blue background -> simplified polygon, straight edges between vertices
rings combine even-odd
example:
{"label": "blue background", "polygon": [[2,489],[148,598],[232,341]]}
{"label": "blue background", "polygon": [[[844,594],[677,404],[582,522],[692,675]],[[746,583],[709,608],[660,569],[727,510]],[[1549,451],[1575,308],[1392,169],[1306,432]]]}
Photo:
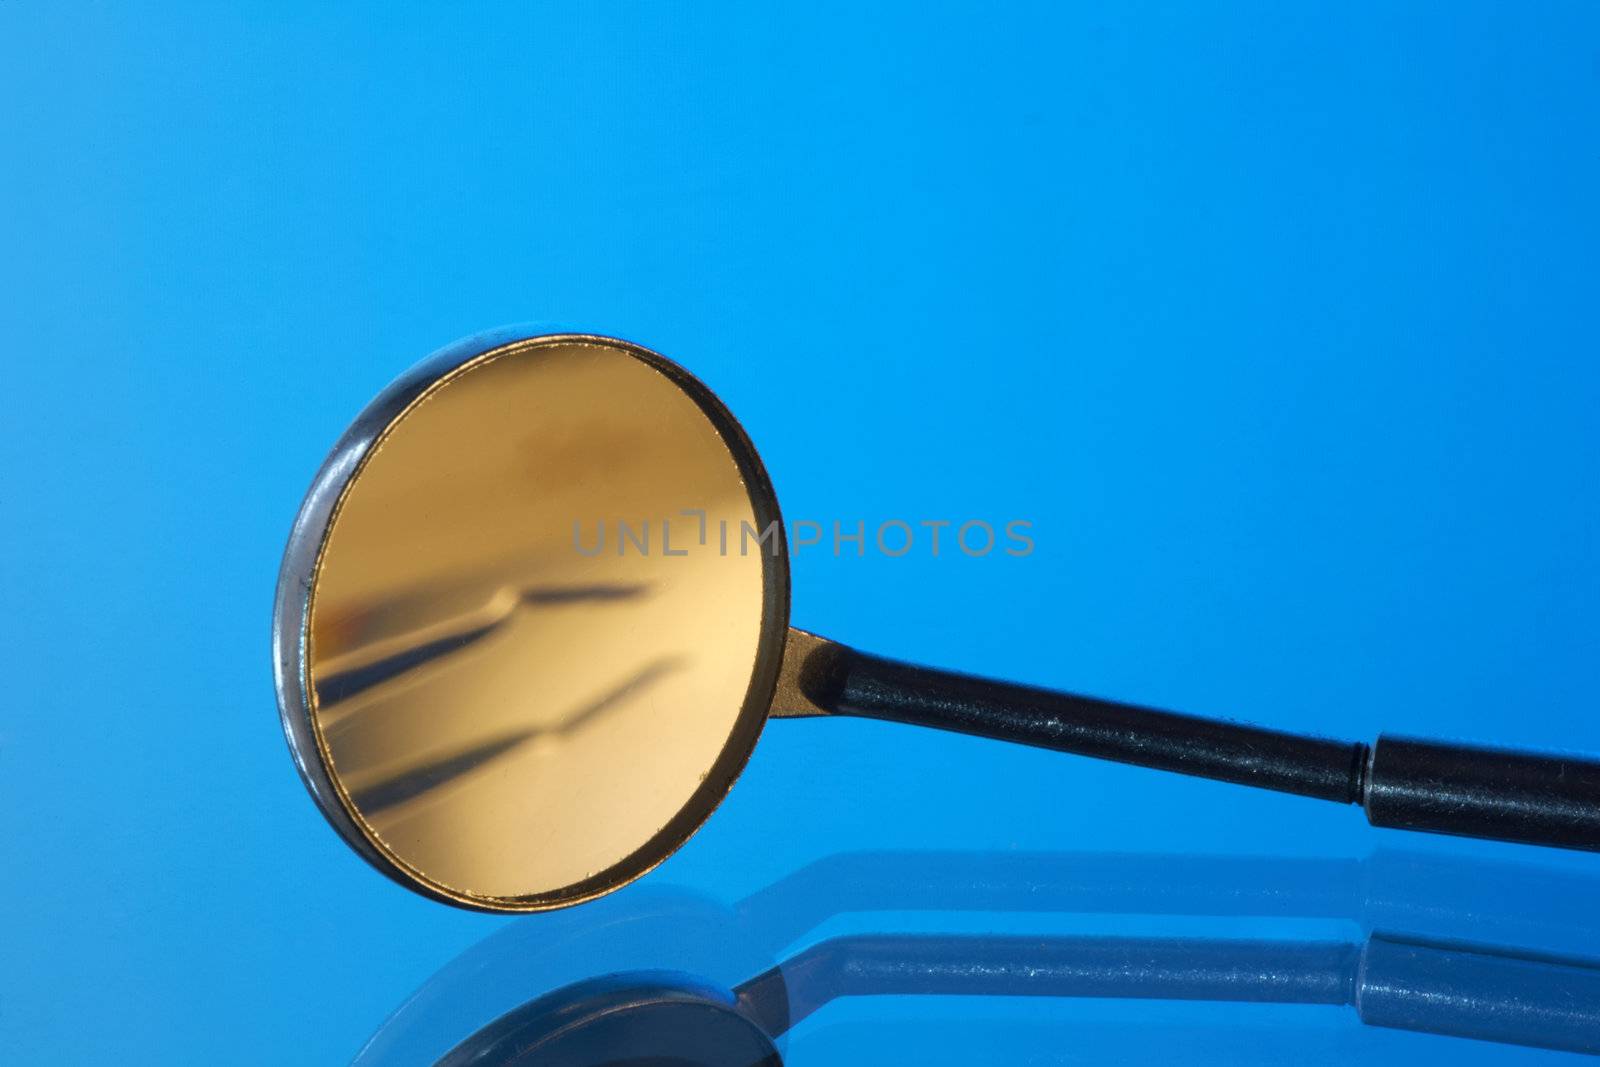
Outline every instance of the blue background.
{"label": "blue background", "polygon": [[[276,721],[267,644],[271,589],[289,523],[316,464],[346,423],[388,379],[441,343],[505,322],[545,318],[638,340],[684,363],[722,395],[760,446],[790,518],[1032,520],[1038,549],[1027,559],[797,557],[793,621],[864,648],[956,668],[1363,740],[1385,730],[1600,751],[1596,413],[1600,395],[1600,10],[1588,3],[1496,4],[961,6],[580,5],[495,11],[285,3],[132,7],[0,1],[0,591],[8,621],[0,651],[0,1044],[18,1062],[343,1062],[430,973],[507,923],[412,897],[367,869],[321,821],[293,772]],[[712,823],[651,879],[731,900],[837,848],[1106,849],[1359,857],[1402,839],[1334,806],[887,725],[779,722]],[[812,1020],[815,1063],[895,1038],[885,1005],[857,1001]],[[1595,857],[1421,838],[1403,847],[1593,870]],[[1377,1057],[1457,1054],[1454,1042],[1362,1036]],[[976,1053],[1058,1018],[1035,1003]],[[1308,1015],[1309,1040],[1351,1040],[1352,1018]],[[1115,1016],[1159,1021],[1161,1004]]]}

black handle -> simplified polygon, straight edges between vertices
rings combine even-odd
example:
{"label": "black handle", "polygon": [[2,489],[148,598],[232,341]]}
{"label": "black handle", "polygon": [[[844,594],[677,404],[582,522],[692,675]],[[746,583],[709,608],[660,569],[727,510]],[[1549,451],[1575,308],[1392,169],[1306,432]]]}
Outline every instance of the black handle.
{"label": "black handle", "polygon": [[1579,849],[1600,850],[1600,762],[1569,756],[1532,754],[1386,737],[1373,746],[1321,739],[908,665],[836,646],[801,675],[801,683],[816,705],[838,713],[932,727],[1344,803],[1361,803],[1373,825]]}
{"label": "black handle", "polygon": [[1600,762],[1571,756],[1539,754],[1384,736],[1373,749],[1361,802],[1372,825],[1600,851]]}

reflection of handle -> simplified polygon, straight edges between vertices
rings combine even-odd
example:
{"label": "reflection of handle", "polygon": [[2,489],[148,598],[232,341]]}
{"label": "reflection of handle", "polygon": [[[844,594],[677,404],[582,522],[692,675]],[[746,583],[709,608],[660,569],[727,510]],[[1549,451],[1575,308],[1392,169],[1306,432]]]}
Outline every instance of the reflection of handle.
{"label": "reflection of handle", "polygon": [[983,679],[899,663],[823,641],[789,673],[806,701],[825,713],[846,714],[933,727],[1345,803],[1362,803],[1374,825],[1600,851],[1600,763],[1575,757],[1537,755],[1382,737],[1376,746],[1327,740]]}
{"label": "reflection of handle", "polygon": [[1366,945],[1352,997],[1362,1020],[1371,1025],[1596,1054],[1600,1052],[1600,969],[1580,963],[1520,957],[1480,949],[1409,943],[1374,935]]}
{"label": "reflection of handle", "polygon": [[1075,997],[1354,1005],[1364,1022],[1385,1027],[1584,1052],[1600,1052],[1600,970],[1587,965],[1372,937],[1365,947],[1336,943],[1098,937],[1037,938],[924,935],[849,936],[822,942],[738,988],[737,997],[771,1034],[781,1034],[834,998],[870,995],[950,995]]}

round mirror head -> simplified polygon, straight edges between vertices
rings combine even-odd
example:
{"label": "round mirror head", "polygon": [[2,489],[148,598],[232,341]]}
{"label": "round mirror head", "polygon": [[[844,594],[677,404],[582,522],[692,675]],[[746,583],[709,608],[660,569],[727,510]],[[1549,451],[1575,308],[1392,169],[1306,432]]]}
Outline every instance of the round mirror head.
{"label": "round mirror head", "polygon": [[363,856],[403,884],[454,904],[493,910],[539,910],[576,903],[621,886],[661,862],[704,821],[743,769],[769,709],[788,625],[787,552],[776,502],[758,456],[732,416],[700,382],[661,356],[625,342],[583,335],[475,339],[437,354],[379,395],[334,448],[301,508],[280,575],[274,637],[280,710],[301,775],[331,822]]}

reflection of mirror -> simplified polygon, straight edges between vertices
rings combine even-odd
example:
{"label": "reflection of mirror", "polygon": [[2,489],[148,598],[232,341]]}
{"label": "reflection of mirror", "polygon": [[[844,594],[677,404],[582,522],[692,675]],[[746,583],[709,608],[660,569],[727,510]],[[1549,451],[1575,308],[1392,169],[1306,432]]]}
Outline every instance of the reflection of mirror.
{"label": "reflection of mirror", "polygon": [[783,1067],[773,1036],[733,995],[683,974],[631,974],[581,982],[519,1007],[470,1037],[440,1059],[436,1067]]}
{"label": "reflection of mirror", "polygon": [[450,903],[491,910],[549,910],[616,890],[662,861],[704,822],[744,767],[765,719],[850,715],[939,728],[1360,806],[1374,825],[1600,850],[1600,762],[1384,736],[1371,746],[1168,712],[894,662],[788,627],[788,547],[774,494],[754,448],[721,402],[682,368],[637,345],[590,335],[476,338],[440,353],[381,393],[334,448],[300,510],[280,573],[273,634],[280,713],[301,773],[328,819],[367,860],[404,885]]}
{"label": "reflection of mirror", "polygon": [[[1539,1062],[1544,1053],[1458,1039],[1466,1035],[1519,1045],[1600,1051],[1600,937],[1593,905],[1600,882],[1539,866],[1488,862],[1462,855],[1379,854],[1365,860],[1125,855],[895,852],[837,855],[794,873],[729,907],[654,887],[630,890],[588,910],[514,923],[451,963],[389,1020],[357,1058],[357,1067],[434,1064],[450,1049],[486,1054],[550,1032],[550,1022],[635,1004],[644,1034],[662,1056],[673,1046],[685,999],[740,1016],[782,1045],[792,1030],[791,1064],[884,1062],[886,1032],[867,1020],[925,1019],[928,1032],[988,1033],[990,1062],[1141,1062],[1170,1030],[1168,1055],[1193,1062],[1186,1002],[1265,1005],[1233,1020],[1215,1062],[1278,1062],[1279,1056],[1249,1054],[1255,1042],[1276,1049],[1297,1026],[1319,1048],[1391,1061],[1411,1054]],[[973,1000],[946,1001],[953,993],[995,1003],[1028,997],[1033,1027],[989,1026]],[[907,1035],[907,1055],[919,1063],[970,1063],[971,1034],[945,1051]],[[627,1011],[593,1035],[616,1038]],[[1352,1019],[1418,1033],[1343,1026]],[[906,1002],[879,998],[894,993],[930,999]],[[840,1031],[860,1042],[840,1048]],[[610,1046],[583,1044],[587,1056]]]}

